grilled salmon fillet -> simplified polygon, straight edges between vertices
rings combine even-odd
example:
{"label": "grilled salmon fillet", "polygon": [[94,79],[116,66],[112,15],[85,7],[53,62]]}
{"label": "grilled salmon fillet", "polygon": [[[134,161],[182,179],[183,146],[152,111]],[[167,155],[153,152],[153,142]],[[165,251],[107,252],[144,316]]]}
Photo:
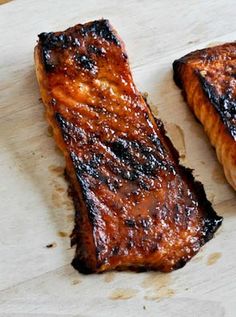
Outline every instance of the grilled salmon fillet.
{"label": "grilled salmon fillet", "polygon": [[43,101],[45,105],[47,118],[53,129],[56,142],[64,154],[66,162],[66,174],[69,181],[76,212],[75,217],[75,226],[72,236],[72,245],[76,245],[75,257],[72,263],[75,268],[84,273],[99,272],[112,269],[157,270],[167,272],[181,267],[198,252],[199,248],[211,238],[223,219],[217,216],[205,195],[202,185],[194,181],[191,171],[179,165],[178,154],[167,137],[161,121],[155,120],[147,104],[134,84],[123,42],[106,19],[83,24],[79,24],[62,32],[40,34],[38,43],[35,49],[36,72]]}
{"label": "grilled salmon fillet", "polygon": [[192,52],[179,59],[174,61],[173,65],[174,73],[174,79],[176,83],[183,91],[186,100],[189,106],[197,118],[202,124],[210,140],[211,144],[215,147],[218,159],[223,166],[225,175],[232,187],[236,190],[236,42],[233,42]]}

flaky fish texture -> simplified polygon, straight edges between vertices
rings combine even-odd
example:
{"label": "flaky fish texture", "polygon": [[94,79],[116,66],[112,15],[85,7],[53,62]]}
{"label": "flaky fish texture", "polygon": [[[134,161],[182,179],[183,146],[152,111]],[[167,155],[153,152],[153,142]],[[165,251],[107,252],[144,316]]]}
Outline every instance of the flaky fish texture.
{"label": "flaky fish texture", "polygon": [[223,219],[217,216],[205,195],[202,185],[194,181],[191,171],[179,165],[178,154],[165,134],[161,121],[155,120],[147,104],[134,84],[123,42],[106,19],[83,24],[79,24],[62,32],[40,34],[38,43],[35,49],[36,71],[41,93],[46,109],[47,118],[53,129],[56,142],[64,154],[66,161],[66,172],[75,206],[75,227],[72,234],[72,245],[76,245],[75,257],[72,263],[75,268],[84,273],[99,272],[112,269],[157,270],[168,272],[181,267],[196,254],[201,246],[211,238]]}
{"label": "flaky fish texture", "polygon": [[197,118],[202,124],[213,146],[215,147],[218,159],[223,166],[226,179],[236,191],[236,42],[233,42],[192,52],[173,62],[174,75],[174,79],[177,85],[182,89],[187,102]]}

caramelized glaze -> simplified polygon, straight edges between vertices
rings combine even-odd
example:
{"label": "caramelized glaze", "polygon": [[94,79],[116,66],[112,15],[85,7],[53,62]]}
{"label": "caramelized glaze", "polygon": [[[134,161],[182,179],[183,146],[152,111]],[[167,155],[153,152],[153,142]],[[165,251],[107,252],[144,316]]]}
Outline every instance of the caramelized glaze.
{"label": "caramelized glaze", "polygon": [[76,253],[73,262],[74,267],[84,273],[99,272],[106,270],[131,268],[140,270],[153,269],[167,272],[183,266],[213,234],[223,220],[216,215],[205,195],[202,185],[194,181],[191,171],[179,165],[178,154],[165,134],[161,121],[155,119],[142,96],[134,85],[123,43],[107,20],[101,20],[82,25],[78,25],[63,32],[40,34],[35,51],[36,70],[43,101],[46,107],[47,117],[53,128],[54,136],[66,159],[66,173],[69,180],[76,210],[75,227],[72,236],[72,244],[76,244]]}

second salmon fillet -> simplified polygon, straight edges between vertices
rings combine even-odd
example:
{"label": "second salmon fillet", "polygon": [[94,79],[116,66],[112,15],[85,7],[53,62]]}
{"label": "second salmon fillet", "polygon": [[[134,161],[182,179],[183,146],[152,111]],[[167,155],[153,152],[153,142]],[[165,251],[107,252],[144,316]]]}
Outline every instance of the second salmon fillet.
{"label": "second salmon fillet", "polygon": [[157,270],[167,272],[181,267],[196,254],[201,246],[209,240],[222,222],[222,218],[217,216],[206,196],[202,185],[194,181],[191,171],[179,165],[178,154],[167,137],[161,121],[155,120],[148,106],[140,93],[135,87],[130,70],[124,44],[106,19],[83,24],[79,24],[62,32],[40,34],[38,43],[35,49],[35,58],[37,77],[48,120],[53,129],[55,140],[66,158],[66,172],[70,185],[76,211],[75,226],[72,236],[72,244],[77,246],[73,266],[81,272],[88,273],[114,269]]}

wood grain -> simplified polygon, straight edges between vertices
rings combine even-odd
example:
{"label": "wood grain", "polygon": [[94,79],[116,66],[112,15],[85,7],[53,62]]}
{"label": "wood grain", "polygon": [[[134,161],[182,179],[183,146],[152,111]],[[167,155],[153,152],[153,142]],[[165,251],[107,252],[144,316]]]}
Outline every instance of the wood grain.
{"label": "wood grain", "polygon": [[[235,194],[221,175],[221,168],[202,128],[194,119],[173,82],[171,66],[173,60],[192,50],[221,42],[236,40],[235,0],[225,2],[220,0],[198,1],[193,0],[153,1],[103,1],[88,0],[84,2],[74,0],[45,1],[22,0],[10,2],[0,7],[1,56],[0,77],[0,176],[0,210],[0,316],[7,316],[148,316],[221,316],[236,316],[236,256],[235,249],[236,203]],[[126,43],[135,82],[141,91],[146,91],[153,110],[167,125],[180,127],[184,135],[185,164],[194,169],[195,176],[202,181],[209,197],[213,202],[218,213],[226,219],[216,236],[186,267],[173,273],[163,287],[163,276],[156,272],[154,282],[144,287],[153,277],[153,273],[116,273],[108,283],[104,275],[81,276],[69,264],[75,251],[70,249],[69,234],[73,226],[73,208],[66,192],[66,184],[60,172],[64,165],[63,158],[56,149],[45,120],[35,77],[33,61],[33,49],[39,32],[61,30],[73,25],[101,17],[109,18]],[[125,288],[132,289],[132,296],[119,295],[115,302],[112,297]],[[211,265],[206,264],[213,254],[221,254],[220,258]],[[177,147],[183,143],[173,140]]]}

